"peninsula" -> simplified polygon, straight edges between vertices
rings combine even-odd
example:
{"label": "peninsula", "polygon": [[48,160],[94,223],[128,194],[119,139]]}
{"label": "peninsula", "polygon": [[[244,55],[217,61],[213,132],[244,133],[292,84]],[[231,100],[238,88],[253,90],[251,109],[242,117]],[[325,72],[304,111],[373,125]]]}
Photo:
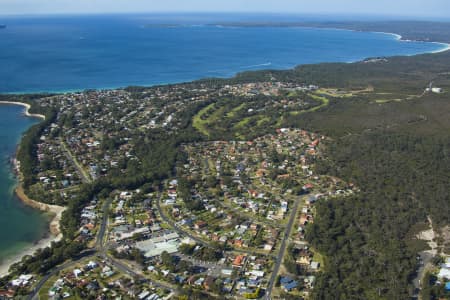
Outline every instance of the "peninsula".
{"label": "peninsula", "polygon": [[[358,62],[305,65],[286,71],[270,70],[241,73],[229,79],[206,79],[181,84],[89,91],[50,95],[1,95],[0,100],[30,104],[32,115],[46,117],[23,136],[17,156],[20,166],[23,195],[46,205],[62,207],[60,225],[62,239],[11,266],[9,274],[1,279],[1,295],[36,297],[126,297],[146,299],[221,299],[225,298],[268,299],[397,299],[441,297],[448,295],[444,288],[428,278],[445,279],[450,251],[449,215],[450,114],[450,50],[438,53],[404,57],[373,58]],[[450,34],[437,42],[450,42]]]}

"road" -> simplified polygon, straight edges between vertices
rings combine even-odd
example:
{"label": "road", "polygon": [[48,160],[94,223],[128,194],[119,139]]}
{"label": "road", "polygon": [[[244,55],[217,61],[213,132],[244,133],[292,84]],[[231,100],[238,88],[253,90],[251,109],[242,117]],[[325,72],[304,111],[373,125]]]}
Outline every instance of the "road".
{"label": "road", "polygon": [[271,299],[271,294],[275,283],[276,277],[279,271],[287,246],[288,240],[291,234],[292,230],[294,226],[295,220],[297,214],[298,208],[302,198],[296,201],[292,210],[290,216],[281,245],[276,260],[268,285],[265,298],[267,300]]}
{"label": "road", "polygon": [[77,264],[80,260],[91,257],[95,255],[96,251],[95,249],[94,249],[83,252],[78,258],[65,263],[56,267],[52,269],[52,271],[48,273],[43,277],[41,279],[36,286],[32,291],[27,297],[26,299],[30,300],[34,299],[38,299],[38,294],[40,290],[43,286],[51,277],[56,275],[61,271],[65,269],[69,268]]}
{"label": "road", "polygon": [[[109,263],[122,272],[134,277],[147,281],[150,281],[141,273],[114,258],[108,256],[106,253],[107,248],[104,242],[104,237],[107,227],[109,212],[113,199],[108,198],[102,206],[103,216],[96,239],[96,247],[93,249],[86,250],[81,256],[76,259],[72,260],[54,268],[51,272],[45,275],[39,282],[33,290],[27,297],[26,299],[31,300],[36,299],[40,290],[51,277],[57,275],[59,271],[75,266],[81,259],[85,259],[96,256],[108,261]],[[151,284],[154,286],[171,290],[173,289],[173,287],[158,281],[151,281]]]}
{"label": "road", "polygon": [[98,234],[96,240],[96,248],[103,251],[105,250],[104,243],[104,237],[107,227],[109,215],[110,206],[111,206],[113,200],[112,198],[108,198],[103,205],[102,210],[103,213],[102,220]]}
{"label": "road", "polygon": [[183,235],[187,236],[198,243],[204,246],[210,246],[210,244],[196,237],[188,232],[183,230],[179,228],[171,218],[167,217],[161,207],[161,198],[160,196],[156,202],[157,208],[161,218],[164,222],[168,224],[177,232],[181,235]]}
{"label": "road", "polygon": [[52,271],[44,276],[28,296],[27,299],[29,300],[36,299],[38,294],[40,290],[43,286],[51,277],[55,275],[59,272],[63,270],[71,267],[77,264],[81,259],[85,259],[97,255],[101,255],[102,257],[106,257],[105,252],[106,248],[103,242],[107,226],[109,214],[109,210],[113,200],[108,198],[103,205],[102,209],[103,213],[103,216],[99,231],[96,238],[96,247],[93,249],[89,249],[83,252],[80,257],[67,262],[52,269]]}
{"label": "road", "polygon": [[421,251],[423,252],[419,252],[420,260],[421,262],[417,271],[417,275],[415,279],[414,277],[413,283],[414,287],[414,291],[411,299],[420,299],[421,284],[422,280],[424,277],[426,272],[432,269],[433,265],[432,260],[435,255],[432,251]]}
{"label": "road", "polygon": [[[156,203],[158,212],[159,212],[161,219],[172,227],[175,231],[181,235],[187,236],[199,244],[208,247],[212,247],[211,244],[195,236],[189,232],[178,227],[175,223],[170,217],[166,216],[163,210],[162,210],[160,202],[161,202],[161,197],[159,197]],[[246,254],[251,255],[261,255],[272,256],[272,254],[265,253],[242,249],[238,249],[234,248],[230,251],[234,252]]]}
{"label": "road", "polygon": [[[231,211],[237,215],[245,219],[245,218],[249,218],[249,213],[244,212],[241,210],[233,206],[222,201],[217,200],[213,200],[217,205],[225,208]],[[265,225],[274,227],[279,228],[281,224],[276,224],[276,222],[267,219],[263,219],[260,215],[254,215],[256,216],[251,216],[252,218],[252,222],[261,226]]]}
{"label": "road", "polygon": [[172,290],[174,289],[174,286],[167,284],[163,283],[160,281],[151,280],[147,279],[143,273],[138,271],[137,272],[138,268],[133,268],[118,260],[105,255],[104,258],[110,262],[114,267],[122,272],[127,274],[133,277],[144,281],[145,282],[150,282],[151,285],[157,287]]}
{"label": "road", "polygon": [[419,252],[419,266],[417,270],[417,274],[413,281],[414,289],[412,299],[421,299],[420,295],[421,287],[421,283],[426,273],[432,269],[433,265],[432,260],[438,253],[438,245],[435,240],[436,234],[434,230],[433,225],[432,219],[428,216],[429,229],[423,231],[418,234],[418,239],[426,241],[431,249]]}
{"label": "road", "polygon": [[[147,281],[149,281],[144,275],[143,273],[139,272],[125,264],[107,255],[107,244],[104,243],[104,239],[107,228],[110,207],[112,203],[113,199],[107,199],[103,205],[102,209],[103,213],[102,221],[96,238],[95,248],[86,251],[79,257],[54,268],[51,272],[42,277],[36,286],[26,299],[31,300],[36,299],[40,290],[51,277],[57,275],[60,271],[75,266],[82,259],[86,259],[92,257],[101,257],[111,263],[117,269],[131,276]],[[157,206],[161,219],[172,227],[176,231],[180,234],[187,236],[201,245],[210,247],[209,243],[178,227],[172,219],[166,216],[161,208],[160,201],[160,197],[157,202]],[[290,218],[286,232],[277,260],[276,270],[275,274],[278,272],[286,246],[286,237],[290,235],[291,230],[295,217],[294,211],[296,211],[298,207],[298,201],[294,207],[293,211]],[[172,290],[173,286],[152,280],[151,284],[155,286]],[[249,250],[239,249],[233,249],[234,252],[244,253],[252,255],[257,255],[258,253]],[[271,280],[271,284],[274,280],[275,276]]]}
{"label": "road", "polygon": [[91,183],[92,181],[88,174],[86,172],[81,166],[79,163],[67,147],[63,139],[60,136],[59,141],[60,139],[60,145],[61,145],[63,149],[67,159],[74,165],[78,172],[81,179],[83,183]]}
{"label": "road", "polygon": [[[91,257],[98,256],[102,257],[102,259],[106,260],[114,267],[120,271],[129,275],[135,278],[143,280],[147,283],[149,281],[142,273],[138,272],[134,269],[121,262],[116,259],[110,257],[105,254],[99,254],[97,249],[85,250],[85,254],[76,259],[63,264],[59,266],[54,268],[51,272],[45,275],[36,286],[33,290],[32,293],[27,296],[26,300],[31,300],[38,299],[38,295],[39,291],[50,278],[56,275],[61,271],[72,267],[79,263],[82,259],[86,259]],[[173,290],[173,286],[156,281],[150,281],[152,286]]]}
{"label": "road", "polygon": [[[75,265],[82,259],[88,258],[96,255],[100,249],[103,254],[103,240],[106,229],[108,218],[109,208],[113,200],[107,200],[103,207],[103,218],[102,222],[100,226],[99,234],[97,236],[96,245],[96,249],[90,249],[85,251],[77,258],[62,264],[52,269],[52,271],[48,273],[38,282],[36,286],[32,291],[26,298],[30,300],[38,298],[38,294],[40,290],[49,279],[54,276],[59,272],[63,270],[71,267]],[[64,151],[66,157],[76,168],[83,183],[90,183],[92,181],[79,164],[78,162],[69,150],[63,140],[60,137],[60,144]]]}
{"label": "road", "polygon": [[215,277],[219,277],[221,276],[221,272],[224,267],[226,267],[226,265],[220,264],[217,262],[204,261],[191,256],[185,255],[181,253],[177,253],[176,256],[177,256],[186,261],[192,262],[191,263],[195,266],[197,266],[206,269],[202,272],[198,273],[199,274],[204,274]]}
{"label": "road", "polygon": [[[109,211],[113,200],[109,198],[103,205],[102,209],[103,213],[102,221],[96,238],[95,248],[85,252],[85,254],[76,259],[67,262],[52,269],[52,271],[41,278],[37,285],[27,297],[28,300],[36,299],[40,290],[51,277],[57,275],[60,271],[75,266],[82,259],[98,256],[108,260],[111,264],[119,270],[131,276],[147,280],[143,274],[137,272],[123,263],[113,258],[109,257],[106,253],[107,247],[104,242],[104,237],[106,232],[109,215]],[[160,199],[157,200],[157,208],[163,221],[170,225],[174,230],[181,234],[189,237],[201,245],[210,246],[208,243],[181,229],[169,218],[163,212],[160,205]],[[174,288],[169,285],[164,284],[160,282],[152,281],[152,285],[164,288],[170,289]],[[85,178],[87,180],[91,179]]]}

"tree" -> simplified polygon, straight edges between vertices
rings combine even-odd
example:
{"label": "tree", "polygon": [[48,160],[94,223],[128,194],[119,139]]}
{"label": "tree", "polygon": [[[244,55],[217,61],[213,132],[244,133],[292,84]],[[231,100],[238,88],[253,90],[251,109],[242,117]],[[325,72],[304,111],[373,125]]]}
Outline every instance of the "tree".
{"label": "tree", "polygon": [[180,245],[179,250],[182,253],[186,255],[192,255],[194,251],[195,247],[195,245],[185,244],[184,243]]}
{"label": "tree", "polygon": [[175,260],[173,256],[171,255],[166,251],[163,251],[161,255],[161,260],[164,266],[168,268],[171,272],[174,272],[176,267]]}

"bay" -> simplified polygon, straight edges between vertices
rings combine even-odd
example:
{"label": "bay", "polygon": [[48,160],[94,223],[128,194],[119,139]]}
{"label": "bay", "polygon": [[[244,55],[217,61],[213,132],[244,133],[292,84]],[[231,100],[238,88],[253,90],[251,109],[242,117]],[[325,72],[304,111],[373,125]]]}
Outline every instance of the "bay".
{"label": "bay", "polygon": [[23,116],[24,107],[12,105],[0,105],[0,263],[10,256],[13,256],[24,249],[30,247],[37,240],[43,237],[48,231],[48,218],[44,214],[21,203],[14,194],[14,188],[17,183],[17,180],[12,172],[10,159],[14,156],[16,147],[23,132],[38,121],[36,119]]}
{"label": "bay", "polygon": [[382,33],[357,32],[340,30],[287,27],[230,27],[207,25],[215,22],[244,19],[246,16],[219,16],[213,17],[181,15],[170,16],[148,15],[102,15],[98,16],[78,16],[0,17],[0,22],[7,24],[7,28],[0,30],[0,93],[25,92],[57,92],[90,89],[116,88],[131,85],[149,85],[189,81],[205,77],[227,77],[243,71],[263,69],[287,69],[299,64],[326,62],[350,62],[370,57],[414,54],[437,51],[444,48],[442,44],[432,43],[399,41],[396,36]]}

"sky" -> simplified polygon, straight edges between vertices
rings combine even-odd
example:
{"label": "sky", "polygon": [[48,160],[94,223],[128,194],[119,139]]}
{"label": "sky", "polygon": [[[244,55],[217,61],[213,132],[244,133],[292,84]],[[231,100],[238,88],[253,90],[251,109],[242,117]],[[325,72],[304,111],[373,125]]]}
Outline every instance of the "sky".
{"label": "sky", "polygon": [[0,0],[0,14],[6,15],[11,14],[47,14],[70,13],[74,14],[93,13],[119,13],[172,12],[240,12],[273,13],[316,14],[367,15],[379,15],[428,18],[450,18],[450,0]]}

